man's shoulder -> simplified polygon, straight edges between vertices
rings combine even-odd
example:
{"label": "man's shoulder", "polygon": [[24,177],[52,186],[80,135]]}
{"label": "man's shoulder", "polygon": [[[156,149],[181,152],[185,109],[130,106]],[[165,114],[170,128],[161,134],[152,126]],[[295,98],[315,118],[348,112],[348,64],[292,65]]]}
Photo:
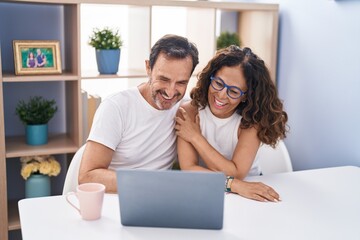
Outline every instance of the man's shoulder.
{"label": "man's shoulder", "polygon": [[135,88],[131,88],[127,89],[113,93],[106,97],[104,100],[112,100],[123,99],[123,100],[131,98],[136,98],[138,95],[137,91],[139,91]]}
{"label": "man's shoulder", "polygon": [[103,98],[101,105],[105,105],[109,107],[111,106],[112,108],[114,107],[118,109],[126,109],[131,108],[132,105],[136,104],[136,93],[134,93],[134,90],[128,89],[125,90],[113,93]]}
{"label": "man's shoulder", "polygon": [[180,107],[184,109],[192,119],[195,117],[198,112],[198,108],[196,106],[192,105],[190,100],[186,101],[183,101],[180,106]]}

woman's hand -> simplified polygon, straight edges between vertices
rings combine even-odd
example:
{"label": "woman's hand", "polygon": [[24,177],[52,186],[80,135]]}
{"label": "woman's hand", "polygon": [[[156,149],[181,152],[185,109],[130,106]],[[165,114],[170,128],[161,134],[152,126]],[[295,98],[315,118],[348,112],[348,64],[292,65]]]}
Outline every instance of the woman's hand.
{"label": "woman's hand", "polygon": [[248,182],[237,179],[234,179],[231,185],[231,191],[240,195],[246,198],[247,198],[263,202],[267,202],[268,201],[272,202],[276,202],[280,201],[280,197],[278,193],[272,188],[260,182]]}
{"label": "woman's hand", "polygon": [[197,136],[201,136],[200,124],[200,120],[198,115],[196,115],[195,119],[195,123],[192,119],[191,120],[187,112],[181,107],[180,106],[179,111],[182,115],[175,118],[176,122],[175,128],[176,132],[176,135],[180,137],[186,141],[191,143]]}

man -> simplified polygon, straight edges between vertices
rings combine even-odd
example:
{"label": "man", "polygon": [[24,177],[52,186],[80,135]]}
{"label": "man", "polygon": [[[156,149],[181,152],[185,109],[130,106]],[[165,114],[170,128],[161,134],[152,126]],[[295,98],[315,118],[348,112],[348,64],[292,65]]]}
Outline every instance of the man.
{"label": "man", "polygon": [[185,38],[174,35],[166,35],[152,46],[149,60],[145,61],[147,74],[149,78],[148,82],[142,84],[137,87],[120,92],[104,100],[95,114],[93,123],[82,159],[79,175],[79,183],[90,182],[98,182],[104,184],[107,192],[117,192],[115,168],[170,169],[176,156],[176,136],[174,130],[176,113],[179,106],[179,102],[184,96],[190,77],[199,61],[197,48]]}
{"label": "man", "polygon": [[46,57],[41,51],[41,49],[37,49],[37,54],[36,58],[37,62],[37,67],[44,67],[46,63]]}

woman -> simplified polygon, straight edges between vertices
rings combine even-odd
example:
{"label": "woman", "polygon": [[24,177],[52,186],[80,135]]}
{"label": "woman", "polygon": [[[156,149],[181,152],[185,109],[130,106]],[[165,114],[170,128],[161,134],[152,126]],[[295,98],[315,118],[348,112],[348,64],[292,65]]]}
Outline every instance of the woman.
{"label": "woman", "polygon": [[278,140],[286,137],[286,123],[288,118],[282,103],[278,97],[276,88],[263,61],[259,58],[248,48],[242,49],[233,45],[224,49],[219,50],[199,75],[197,84],[190,94],[192,100],[183,104],[179,110],[176,120],[176,130],[178,138],[178,156],[181,170],[223,171],[227,177],[225,189],[251,199],[262,201],[280,201],[279,194],[270,187],[262,183],[246,182],[242,180],[247,176],[261,174],[261,170],[257,164],[256,157],[257,150],[262,143],[275,147]]}
{"label": "woman", "polygon": [[30,51],[28,54],[27,63],[26,63],[28,68],[35,68],[37,64],[37,60],[36,59],[33,52]]}

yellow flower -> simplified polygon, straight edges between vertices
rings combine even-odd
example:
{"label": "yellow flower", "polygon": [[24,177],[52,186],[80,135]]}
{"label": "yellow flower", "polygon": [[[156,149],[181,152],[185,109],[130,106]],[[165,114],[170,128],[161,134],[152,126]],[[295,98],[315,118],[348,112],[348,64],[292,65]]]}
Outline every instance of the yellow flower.
{"label": "yellow flower", "polygon": [[49,163],[51,171],[50,170],[49,176],[56,176],[60,173],[61,167],[59,163],[54,159],[50,159],[52,160],[49,160]]}
{"label": "yellow flower", "polygon": [[21,170],[21,174],[25,180],[33,173],[37,172],[39,169],[39,163],[35,162],[33,162],[31,163],[25,164],[23,165]]}
{"label": "yellow flower", "polygon": [[45,175],[49,175],[49,174],[51,171],[51,166],[49,161],[44,161],[40,163],[39,173],[40,171],[40,173]]}
{"label": "yellow flower", "polygon": [[42,155],[40,156],[29,156],[21,157],[20,160],[22,164],[21,173],[22,177],[26,180],[30,175],[34,173],[38,173],[50,176],[56,176],[60,173],[61,169],[61,167],[57,160],[52,156],[48,155]]}
{"label": "yellow flower", "polygon": [[24,156],[26,157],[21,157],[20,160],[22,164],[24,164],[29,162],[34,159],[33,158],[32,156]]}

